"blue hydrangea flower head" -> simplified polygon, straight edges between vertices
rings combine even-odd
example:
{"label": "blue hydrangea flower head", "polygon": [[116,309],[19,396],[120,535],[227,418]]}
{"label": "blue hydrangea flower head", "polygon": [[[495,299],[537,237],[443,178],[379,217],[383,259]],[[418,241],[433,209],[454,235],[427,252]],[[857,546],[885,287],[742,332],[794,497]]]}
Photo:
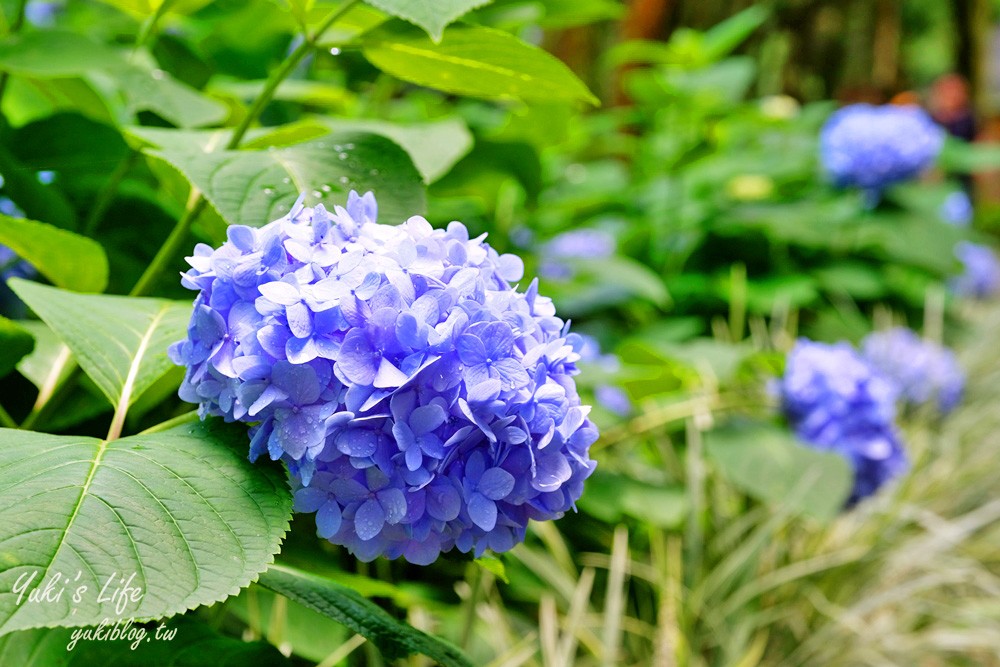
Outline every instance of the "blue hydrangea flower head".
{"label": "blue hydrangea flower head", "polygon": [[951,411],[961,402],[965,382],[964,375],[953,352],[938,344],[922,339],[910,329],[900,327],[871,334],[862,342],[862,356],[895,385],[903,403],[910,407],[916,407],[933,403],[943,415]]}
{"label": "blue hydrangea flower head", "polygon": [[963,273],[952,278],[949,282],[949,287],[954,294],[960,296],[983,299],[993,295],[1000,289],[1000,264],[994,252],[989,247],[961,240],[956,246],[954,251],[955,255],[962,263],[964,268]]}
{"label": "blue hydrangea flower head", "polygon": [[945,199],[940,208],[939,212],[941,217],[945,222],[954,226],[965,228],[969,227],[972,223],[974,215],[974,210],[973,205],[968,195],[964,191],[958,190],[949,194]]}
{"label": "blue hydrangea flower head", "polygon": [[877,491],[881,485],[905,471],[907,467],[907,459],[894,423],[897,389],[847,343],[826,344],[800,339],[787,357],[785,373],[778,386],[783,411],[799,438],[812,447],[837,452],[852,464],[855,474],[855,483],[847,505],[852,505]]}
{"label": "blue hydrangea flower head", "polygon": [[523,540],[528,521],[555,519],[573,507],[595,465],[587,452],[599,435],[576,391],[574,377],[583,343],[555,313],[551,300],[539,295],[536,281],[519,290],[524,264],[514,255],[500,255],[457,221],[437,230],[419,216],[397,225],[378,224],[376,198],[351,192],[346,206],[305,208],[298,203],[288,215],[261,228],[232,226],[222,247],[197,246],[182,284],[198,292],[187,337],[170,348],[173,360],[188,367],[180,396],[199,405],[202,413],[251,423],[250,456],[284,460],[292,473],[297,511],[315,513],[318,534],[367,561],[383,555],[425,565],[453,547],[463,552],[504,551]]}
{"label": "blue hydrangea flower head", "polygon": [[944,131],[919,107],[911,106],[854,104],[840,109],[831,115],[822,129],[820,139],[820,153],[823,166],[833,183],[839,187],[859,187],[874,196],[889,185],[914,178],[934,163],[944,143]]}

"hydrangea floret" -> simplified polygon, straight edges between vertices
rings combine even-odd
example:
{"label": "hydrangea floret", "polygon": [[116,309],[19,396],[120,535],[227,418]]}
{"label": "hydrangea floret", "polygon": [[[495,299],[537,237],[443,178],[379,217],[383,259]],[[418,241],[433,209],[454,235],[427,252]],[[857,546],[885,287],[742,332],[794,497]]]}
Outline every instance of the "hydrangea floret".
{"label": "hydrangea floret", "polygon": [[992,249],[986,246],[966,241],[961,241],[955,245],[954,253],[963,265],[963,271],[960,275],[952,277],[948,284],[951,291],[958,296],[980,299],[984,299],[993,295],[1000,289],[1000,263]]}
{"label": "hydrangea floret", "polygon": [[173,360],[188,367],[180,396],[199,405],[201,413],[251,423],[250,456],[284,460],[291,471],[297,511],[315,513],[318,534],[367,561],[383,555],[425,565],[453,547],[463,552],[506,551],[524,538],[527,521],[556,519],[573,507],[595,465],[587,452],[599,435],[576,391],[574,377],[583,342],[556,314],[551,300],[539,294],[535,280],[519,291],[524,266],[516,255],[500,255],[458,221],[436,230],[421,216],[397,225],[378,224],[376,198],[351,192],[346,206],[307,208],[298,203],[288,215],[261,228],[232,226],[222,247],[197,246],[182,284],[198,292],[187,338],[170,348]]}
{"label": "hydrangea floret", "polygon": [[885,483],[908,469],[907,459],[894,422],[897,388],[885,378],[848,343],[826,344],[800,339],[787,356],[785,373],[778,386],[783,411],[799,438],[812,447],[835,452],[845,457],[852,465],[855,475],[855,482],[848,502],[849,506],[874,493]]}
{"label": "hydrangea floret", "polygon": [[914,106],[854,104],[842,108],[832,114],[822,129],[820,137],[820,153],[823,166],[833,183],[839,187],[857,187],[867,191],[871,198],[876,199],[881,191],[889,185],[914,178],[933,164],[943,146],[945,133],[924,110]]}
{"label": "hydrangea floret", "polygon": [[922,339],[910,329],[899,327],[888,330],[872,333],[861,342],[862,355],[897,387],[900,399],[908,408],[934,404],[941,414],[948,414],[960,403],[963,394],[965,382],[964,375],[952,351],[934,342]]}
{"label": "hydrangea floret", "polygon": [[956,227],[967,228],[971,226],[974,216],[974,207],[967,193],[961,190],[957,190],[948,194],[940,206],[939,213],[943,221]]}

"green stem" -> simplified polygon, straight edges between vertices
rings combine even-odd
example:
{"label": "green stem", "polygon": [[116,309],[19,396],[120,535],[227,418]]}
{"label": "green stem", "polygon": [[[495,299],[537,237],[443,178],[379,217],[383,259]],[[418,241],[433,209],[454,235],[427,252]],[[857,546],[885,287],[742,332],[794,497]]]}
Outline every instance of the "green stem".
{"label": "green stem", "polygon": [[[322,34],[354,7],[361,0],[349,0],[343,6],[332,12],[312,36],[308,36],[285,60],[280,67],[271,74],[263,89],[246,115],[234,131],[232,136],[226,146],[227,150],[237,149],[249,129],[270,102],[280,84],[295,68],[305,55],[311,51]],[[206,201],[201,193],[197,193],[186,211],[130,293],[133,296],[147,294],[160,273],[183,246],[187,239],[187,235],[194,221],[204,208]]]}
{"label": "green stem", "polygon": [[[12,23],[8,34],[13,35],[20,31],[25,21],[25,16],[27,0],[22,0],[18,3],[17,12]],[[2,107],[2,101],[7,85],[9,78],[9,72],[5,71],[0,74],[0,107]]]}
{"label": "green stem", "polygon": [[468,647],[475,624],[476,608],[479,602],[482,586],[482,572],[480,566],[470,562],[467,567],[466,581],[470,588],[469,597],[462,603],[462,626],[459,641],[459,646],[464,649]]}
{"label": "green stem", "polygon": [[201,194],[196,191],[192,191],[192,201],[182,218],[177,223],[164,243],[129,294],[131,296],[140,296],[148,293],[161,272],[181,249],[186,241],[188,234],[193,223],[204,209],[207,202]]}
{"label": "green stem", "polygon": [[100,192],[92,207],[84,224],[83,233],[88,236],[93,236],[114,200],[119,186],[124,178],[135,163],[139,155],[137,151],[130,150],[128,154],[119,163]]}
{"label": "green stem", "polygon": [[175,0],[164,0],[157,8],[153,14],[142,24],[130,57],[134,56],[140,49],[156,36],[156,29],[160,20],[165,16],[170,7],[174,4]]}
{"label": "green stem", "polygon": [[0,406],[0,425],[6,428],[10,428],[14,429],[18,428],[18,424],[2,406]]}
{"label": "green stem", "polygon": [[360,3],[360,0],[350,0],[330,14],[312,36],[307,36],[285,60],[279,68],[268,78],[263,89],[246,115],[234,132],[226,148],[230,150],[237,148],[251,126],[271,101],[277,89],[287,76],[291,74],[305,56],[316,47],[316,43],[323,34],[356,5]]}
{"label": "green stem", "polygon": [[197,410],[192,410],[155,425],[141,432],[140,435],[150,434],[160,432],[184,424],[199,421],[199,415]]}

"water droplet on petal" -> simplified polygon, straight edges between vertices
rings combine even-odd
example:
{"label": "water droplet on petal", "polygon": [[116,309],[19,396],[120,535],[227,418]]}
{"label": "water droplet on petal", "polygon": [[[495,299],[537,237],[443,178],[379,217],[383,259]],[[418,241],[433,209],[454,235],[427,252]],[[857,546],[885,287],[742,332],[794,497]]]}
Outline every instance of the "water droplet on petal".
{"label": "water droplet on petal", "polygon": [[322,196],[323,196],[321,192],[317,190],[313,190],[311,195],[315,198],[322,198]]}
{"label": "water droplet on petal", "polygon": [[379,174],[380,173],[378,169],[372,169],[369,171],[369,175],[372,176],[378,176]]}
{"label": "water droplet on petal", "polygon": [[326,193],[332,192],[331,191],[332,187],[328,184],[324,184],[321,186],[321,190]]}
{"label": "water droplet on petal", "polygon": [[264,187],[263,193],[267,196],[273,196],[274,194],[274,189],[269,187],[265,188]]}
{"label": "water droplet on petal", "polygon": [[345,185],[349,183],[349,181],[348,177],[344,176],[343,176],[338,179],[340,183]]}
{"label": "water droplet on petal", "polygon": [[162,80],[165,76],[165,72],[160,69],[153,69],[151,73],[153,79]]}
{"label": "water droplet on petal", "polygon": [[333,146],[333,150],[338,151],[338,152],[342,150],[342,146],[338,144],[336,144]]}
{"label": "water droplet on petal", "polygon": [[291,181],[290,177],[286,177],[282,179],[282,183],[285,184],[289,184]]}
{"label": "water droplet on petal", "polygon": [[347,150],[351,150],[355,149],[355,144],[351,143],[347,143],[345,147]]}
{"label": "water droplet on petal", "polygon": [[336,56],[340,55],[341,51],[341,49],[336,47],[332,47],[330,50],[331,55]]}
{"label": "water droplet on petal", "polygon": [[348,156],[347,153],[343,152],[341,152],[340,154],[339,152],[338,158],[341,160],[346,160]]}

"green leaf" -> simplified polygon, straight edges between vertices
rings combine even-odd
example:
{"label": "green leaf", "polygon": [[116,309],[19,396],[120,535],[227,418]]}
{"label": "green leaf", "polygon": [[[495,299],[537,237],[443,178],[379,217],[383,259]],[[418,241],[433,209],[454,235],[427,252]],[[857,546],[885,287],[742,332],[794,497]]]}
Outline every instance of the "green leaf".
{"label": "green leaf", "polygon": [[[553,285],[552,296],[560,309],[571,315],[581,315],[636,299],[644,300],[659,306],[664,306],[669,303],[670,297],[662,279],[648,267],[632,259],[620,256],[583,260],[570,259],[562,262],[574,272],[574,280],[557,286]],[[616,276],[613,281],[607,280],[608,276]]]}
{"label": "green leaf", "polygon": [[993,144],[973,144],[954,138],[947,139],[938,159],[938,166],[944,171],[954,173],[975,173],[1000,169],[1000,146]]}
{"label": "green leaf", "polygon": [[618,522],[626,515],[665,529],[673,529],[681,526],[689,510],[687,497],[683,488],[664,484],[654,484],[623,475],[599,471],[592,475],[586,482],[586,491],[579,501],[580,507],[589,514],[608,523]]}
{"label": "green leaf", "polygon": [[599,101],[565,64],[543,50],[528,44],[504,32],[478,26],[457,26],[447,30],[440,44],[436,44],[422,34],[406,28],[397,23],[384,26],[367,34],[362,41],[363,53],[370,62],[387,73],[405,81],[450,93],[488,99],[513,99],[527,102],[584,101],[598,106]]}
{"label": "green leaf", "polygon": [[93,75],[93,82],[101,83],[101,76],[108,77],[107,86],[121,93],[125,99],[127,112],[132,113],[141,110],[153,111],[170,122],[183,127],[206,125],[221,122],[229,113],[224,104],[203,95],[195,89],[174,80],[172,76],[160,69],[147,70],[131,64],[115,51],[107,46],[76,33],[56,31],[41,31],[6,37],[0,44],[0,69],[17,75],[41,78],[57,78]]}
{"label": "green leaf", "polygon": [[35,340],[31,333],[15,322],[0,316],[0,378],[5,376],[16,367],[19,362],[33,351],[35,344]]}
{"label": "green leaf", "polygon": [[444,31],[445,27],[473,9],[489,4],[494,0],[364,0],[369,4],[392,15],[403,19],[424,29],[434,42],[440,42]]}
{"label": "green leaf", "polygon": [[108,279],[108,261],[103,249],[98,243],[88,238],[45,223],[0,215],[0,243],[9,247],[19,256],[33,265],[38,271],[55,285],[83,292],[100,292],[106,287]]}
{"label": "green leaf", "polygon": [[473,138],[465,123],[459,117],[420,123],[400,124],[387,121],[323,117],[319,119],[335,131],[367,132],[387,137],[406,150],[427,184],[432,183],[443,176],[473,148]]}
{"label": "green leaf", "polygon": [[[288,525],[292,499],[283,475],[274,466],[250,464],[246,457],[247,437],[243,428],[214,421],[111,441],[75,436],[56,436],[26,431],[0,430],[0,591],[0,634],[37,627],[94,625],[106,619],[147,619],[168,616],[225,598],[245,586],[272,561]],[[61,597],[44,602],[29,600],[30,590],[42,590],[58,576],[58,585],[68,589]],[[123,579],[142,591],[123,601],[111,594]]]}
{"label": "green leaf", "polygon": [[312,141],[280,149],[261,151],[218,151],[209,153],[169,148],[149,152],[174,166],[195,187],[199,189],[227,223],[260,226],[287,214],[300,193],[307,193],[307,201],[312,204],[323,202],[328,208],[343,203],[349,190],[373,191],[378,199],[381,222],[397,224],[425,210],[425,192],[421,177],[404,150],[386,138],[369,134],[337,133]]}
{"label": "green leaf", "polygon": [[198,127],[220,123],[227,118],[229,111],[225,105],[174,79],[170,74],[158,69],[150,71],[137,67],[123,67],[113,73],[115,83],[125,96],[127,110],[131,115],[141,111],[151,111],[178,127]]}
{"label": "green leaf", "polygon": [[167,356],[167,345],[184,337],[191,312],[190,303],[158,299],[100,295],[81,295],[22,280],[10,282],[12,288],[51,328],[71,350],[83,370],[90,376],[116,409],[130,405],[147,389],[174,366]]}
{"label": "green leaf", "polygon": [[[219,634],[202,622],[183,617],[146,629],[142,636],[134,635],[138,640],[97,641],[84,639],[80,630],[64,628],[40,628],[12,633],[0,638],[0,656],[5,662],[23,667],[88,667],[94,665],[154,665],[176,667],[242,667],[248,665],[287,665],[291,663],[274,646],[262,641],[247,642]],[[140,628],[134,625],[128,629],[138,634]],[[160,638],[155,633],[162,627]]]}
{"label": "green leaf", "polygon": [[[53,374],[54,367],[62,366],[58,359],[65,348],[59,339],[45,323],[35,320],[18,321],[18,326],[24,328],[34,339],[34,347],[32,352],[20,360],[17,366],[19,372],[40,390],[47,382],[54,382],[58,380],[48,377]],[[58,381],[63,380],[70,370],[63,368],[63,372]]]}
{"label": "green leaf", "polygon": [[795,513],[806,515],[828,521],[841,511],[853,485],[853,473],[849,462],[839,454],[813,449],[800,442],[788,431],[769,424],[743,422],[722,427],[705,434],[706,454],[721,474],[733,484],[750,495],[766,502],[782,506]]}
{"label": "green leaf", "polygon": [[713,62],[727,55],[753,34],[770,17],[770,9],[756,5],[748,8],[717,24],[703,34],[702,46],[705,60],[709,62]]}
{"label": "green leaf", "polygon": [[473,560],[477,566],[490,573],[505,583],[510,584],[503,561],[498,557],[487,554]]}
{"label": "green leaf", "polygon": [[472,663],[458,649],[442,640],[430,636],[392,618],[388,613],[353,590],[340,585],[328,579],[288,567],[273,565],[259,577],[259,584],[290,599],[338,621],[351,630],[367,638],[390,660],[417,653],[425,655],[445,667],[471,667]]}
{"label": "green leaf", "polygon": [[[282,628],[280,642],[291,649],[294,654],[310,661],[318,663],[335,651],[350,638],[350,633],[339,623],[309,608],[279,596],[269,590],[255,584],[242,591],[239,596],[227,600],[225,609],[246,623],[263,629]],[[285,604],[276,603],[278,599]]]}
{"label": "green leaf", "polygon": [[0,70],[23,76],[46,78],[79,76],[90,71],[119,67],[123,62],[115,51],[103,44],[77,33],[51,30],[9,35],[0,42]]}

